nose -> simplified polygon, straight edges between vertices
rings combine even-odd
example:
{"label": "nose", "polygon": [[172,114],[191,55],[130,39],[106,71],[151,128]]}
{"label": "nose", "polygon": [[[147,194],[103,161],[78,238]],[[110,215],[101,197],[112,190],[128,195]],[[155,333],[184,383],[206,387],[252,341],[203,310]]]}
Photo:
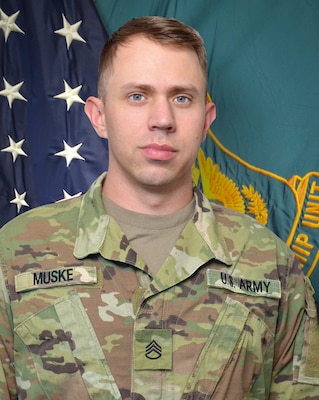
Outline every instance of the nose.
{"label": "nose", "polygon": [[169,133],[175,131],[175,118],[174,113],[173,106],[168,99],[163,97],[164,98],[159,98],[153,101],[151,105],[150,110],[148,123],[150,131],[156,130],[160,130],[165,131]]}

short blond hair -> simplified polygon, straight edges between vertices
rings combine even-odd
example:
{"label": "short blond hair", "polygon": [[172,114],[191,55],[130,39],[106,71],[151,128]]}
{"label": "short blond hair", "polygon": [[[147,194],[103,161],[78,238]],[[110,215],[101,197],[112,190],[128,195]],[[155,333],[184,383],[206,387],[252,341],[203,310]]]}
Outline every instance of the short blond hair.
{"label": "short blond hair", "polygon": [[119,46],[127,44],[133,36],[141,35],[162,45],[173,46],[183,48],[193,49],[197,55],[207,86],[207,58],[203,40],[199,33],[193,28],[176,19],[157,16],[146,16],[144,17],[136,18],[129,21],[123,25],[110,36],[109,40],[105,43],[100,56],[98,76],[98,95],[102,100],[105,96],[105,78],[112,70],[114,57]]}

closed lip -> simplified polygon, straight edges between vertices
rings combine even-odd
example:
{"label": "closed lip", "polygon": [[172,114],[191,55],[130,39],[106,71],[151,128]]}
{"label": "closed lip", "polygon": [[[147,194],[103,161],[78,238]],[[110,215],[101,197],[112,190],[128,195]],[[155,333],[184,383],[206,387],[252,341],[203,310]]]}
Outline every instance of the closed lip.
{"label": "closed lip", "polygon": [[174,157],[177,152],[178,151],[171,146],[166,144],[162,144],[152,143],[141,147],[141,149],[144,155],[148,158],[153,160],[166,161]]}
{"label": "closed lip", "polygon": [[153,143],[146,145],[141,148],[144,149],[151,149],[161,151],[170,151],[175,152],[176,150],[172,147],[166,144],[162,144]]}

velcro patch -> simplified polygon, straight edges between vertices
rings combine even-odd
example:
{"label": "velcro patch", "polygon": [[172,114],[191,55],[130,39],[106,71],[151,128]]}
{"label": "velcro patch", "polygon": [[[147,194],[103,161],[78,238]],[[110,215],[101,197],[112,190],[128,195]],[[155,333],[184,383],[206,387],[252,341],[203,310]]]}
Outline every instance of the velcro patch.
{"label": "velcro patch", "polygon": [[37,270],[25,272],[15,276],[15,286],[16,292],[21,292],[33,290],[41,288],[47,288],[70,285],[80,285],[97,284],[97,271],[95,266],[76,266],[74,267],[57,268],[48,270]]}
{"label": "velcro patch", "polygon": [[300,371],[298,379],[299,382],[308,383],[316,385],[319,385],[319,370],[318,366],[319,352],[319,327],[317,309],[313,296],[314,291],[309,279],[304,277],[307,290],[306,291],[306,323],[305,327],[302,353],[303,355],[301,360]]}
{"label": "velcro patch", "polygon": [[134,354],[135,370],[170,370],[172,367],[172,331],[169,329],[145,329],[135,331],[134,350]]}
{"label": "velcro patch", "polygon": [[318,366],[319,344],[318,340],[319,336],[319,328],[317,320],[313,318],[310,322],[309,333],[309,348],[305,364],[304,373],[307,377],[316,379],[316,384],[319,384],[319,370]]}
{"label": "velcro patch", "polygon": [[211,270],[207,270],[207,282],[208,286],[226,289],[231,291],[237,293],[254,296],[265,297],[280,299],[281,297],[281,284],[279,280],[264,279],[262,280],[237,277],[226,273],[219,270],[213,270],[209,269]]}

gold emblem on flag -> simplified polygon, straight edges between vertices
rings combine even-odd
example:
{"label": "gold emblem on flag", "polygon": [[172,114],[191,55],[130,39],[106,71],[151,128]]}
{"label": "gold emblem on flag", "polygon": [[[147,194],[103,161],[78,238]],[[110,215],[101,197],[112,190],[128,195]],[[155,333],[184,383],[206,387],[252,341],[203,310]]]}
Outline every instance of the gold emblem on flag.
{"label": "gold emblem on flag", "polygon": [[235,210],[239,212],[248,214],[252,216],[258,221],[264,225],[266,225],[268,220],[268,214],[267,205],[258,191],[257,192],[251,183],[250,186],[242,185],[241,190],[233,180],[221,172],[218,165],[214,163],[211,157],[205,157],[204,151],[200,148],[198,155],[198,167],[194,164],[192,172],[194,184],[198,184],[200,178],[202,185],[204,194],[209,199],[220,203],[227,207]]}

